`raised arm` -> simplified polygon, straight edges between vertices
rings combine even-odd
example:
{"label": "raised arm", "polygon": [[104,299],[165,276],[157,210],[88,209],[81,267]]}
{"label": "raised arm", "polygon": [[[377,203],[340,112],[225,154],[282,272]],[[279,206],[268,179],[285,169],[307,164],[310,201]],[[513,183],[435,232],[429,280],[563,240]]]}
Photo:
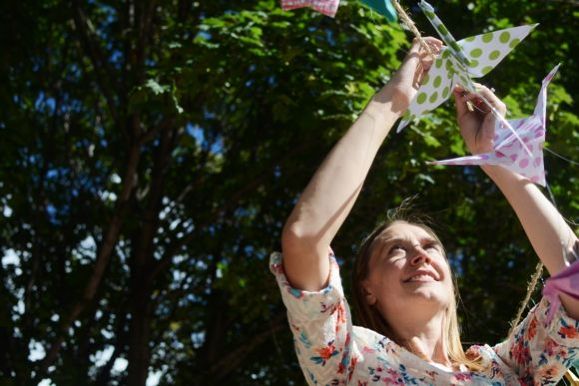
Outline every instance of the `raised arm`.
{"label": "raised arm", "polygon": [[[572,254],[579,242],[575,234],[552,204],[533,183],[524,177],[499,166],[487,166],[482,168],[490,178],[495,182],[506,198],[517,215],[536,253],[547,268],[551,275],[555,275],[567,266],[564,254]],[[460,90],[455,90],[455,95],[458,119],[462,134],[468,147],[473,154],[485,152],[492,148],[492,141],[494,134],[494,119],[490,113],[483,113],[467,109],[466,100],[477,100],[475,95],[466,95]],[[575,319],[579,319],[579,302],[563,294],[561,300],[567,312]],[[487,87],[481,86],[479,92],[488,100],[503,114],[507,111],[504,105]]]}
{"label": "raised arm", "polygon": [[[325,159],[310,181],[286,223],[282,235],[283,264],[288,279],[294,287],[306,290],[319,290],[326,285],[329,275],[329,264],[328,253],[330,244],[352,208],[379,148],[397,119],[404,113],[417,90],[418,84],[431,62],[419,44],[415,42],[399,69],[390,80],[371,100],[362,113]],[[435,51],[440,49],[441,42],[433,38],[426,38]]]}

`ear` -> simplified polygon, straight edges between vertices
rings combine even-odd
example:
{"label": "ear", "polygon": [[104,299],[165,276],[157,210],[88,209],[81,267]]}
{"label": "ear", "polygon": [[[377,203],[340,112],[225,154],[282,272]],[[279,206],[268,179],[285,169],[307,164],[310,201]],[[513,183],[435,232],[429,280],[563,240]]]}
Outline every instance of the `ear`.
{"label": "ear", "polygon": [[366,280],[361,283],[362,292],[368,305],[373,306],[377,301],[377,299],[372,290],[370,285],[367,280]]}

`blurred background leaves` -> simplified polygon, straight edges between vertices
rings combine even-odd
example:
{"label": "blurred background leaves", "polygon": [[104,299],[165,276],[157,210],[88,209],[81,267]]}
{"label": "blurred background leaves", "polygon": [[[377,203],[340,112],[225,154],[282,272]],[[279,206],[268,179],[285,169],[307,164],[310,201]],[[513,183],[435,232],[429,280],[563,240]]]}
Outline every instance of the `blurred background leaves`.
{"label": "blurred background leaves", "polygon": [[[0,11],[0,205],[0,245],[2,252],[0,299],[0,376],[2,384],[111,385],[199,385],[305,385],[295,357],[279,293],[267,268],[268,253],[279,248],[280,228],[319,162],[399,64],[412,37],[397,25],[389,24],[356,1],[343,1],[335,20],[305,9],[285,13],[274,0],[235,1],[47,1],[14,2]],[[451,102],[399,134],[390,135],[379,154],[356,207],[333,244],[346,279],[359,241],[403,198],[420,193],[418,208],[434,217],[458,277],[464,306],[460,313],[465,341],[494,343],[504,337],[537,260],[517,221],[501,194],[477,168],[427,167],[426,161],[464,154]],[[482,82],[495,88],[508,104],[511,118],[532,113],[542,78],[559,62],[564,63],[549,90],[547,146],[568,159],[579,161],[579,119],[575,101],[579,98],[579,68],[577,64],[579,7],[575,1],[446,1],[432,2],[457,39],[491,30],[527,23],[541,25]],[[577,166],[547,153],[548,180],[561,213],[577,222],[579,212]],[[403,2],[424,34],[435,33],[413,2]]]}

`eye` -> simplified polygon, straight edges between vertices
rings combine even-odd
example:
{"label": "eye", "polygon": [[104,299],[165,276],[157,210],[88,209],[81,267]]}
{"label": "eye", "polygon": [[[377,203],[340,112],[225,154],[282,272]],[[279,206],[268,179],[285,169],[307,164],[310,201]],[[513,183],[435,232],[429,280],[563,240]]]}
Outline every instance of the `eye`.
{"label": "eye", "polygon": [[429,242],[431,243],[426,243],[423,247],[424,250],[433,250],[438,251],[439,249],[438,244],[434,242]]}
{"label": "eye", "polygon": [[405,252],[407,250],[400,244],[395,244],[391,246],[388,252],[388,255],[391,255],[403,251],[401,252]]}

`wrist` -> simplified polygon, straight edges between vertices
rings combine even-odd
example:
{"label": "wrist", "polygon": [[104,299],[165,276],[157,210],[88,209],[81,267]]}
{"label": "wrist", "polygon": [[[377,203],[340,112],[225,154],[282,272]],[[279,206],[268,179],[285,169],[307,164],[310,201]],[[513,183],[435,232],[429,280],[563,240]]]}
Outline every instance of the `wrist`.
{"label": "wrist", "polygon": [[379,129],[383,136],[386,137],[396,122],[401,117],[401,113],[394,107],[396,103],[393,95],[390,90],[383,88],[371,98],[359,118],[359,119],[364,116],[369,118],[376,124],[372,126]]}
{"label": "wrist", "polygon": [[481,168],[485,173],[488,177],[494,180],[499,177],[502,175],[500,174],[509,173],[513,173],[506,169],[502,167],[503,166],[484,164],[486,165],[481,165]]}
{"label": "wrist", "polygon": [[528,181],[527,178],[500,165],[481,165],[481,168],[485,173],[496,185],[500,187],[505,184],[509,185],[523,180]]}
{"label": "wrist", "polygon": [[497,173],[500,173],[500,170],[498,170],[500,167],[496,165],[491,165],[485,164],[487,165],[482,165],[480,166],[487,176],[492,179]]}
{"label": "wrist", "polygon": [[411,92],[401,85],[396,82],[390,81],[379,91],[372,97],[370,104],[371,104],[385,112],[396,115],[398,119],[405,113],[409,106],[411,99],[412,99]]}

